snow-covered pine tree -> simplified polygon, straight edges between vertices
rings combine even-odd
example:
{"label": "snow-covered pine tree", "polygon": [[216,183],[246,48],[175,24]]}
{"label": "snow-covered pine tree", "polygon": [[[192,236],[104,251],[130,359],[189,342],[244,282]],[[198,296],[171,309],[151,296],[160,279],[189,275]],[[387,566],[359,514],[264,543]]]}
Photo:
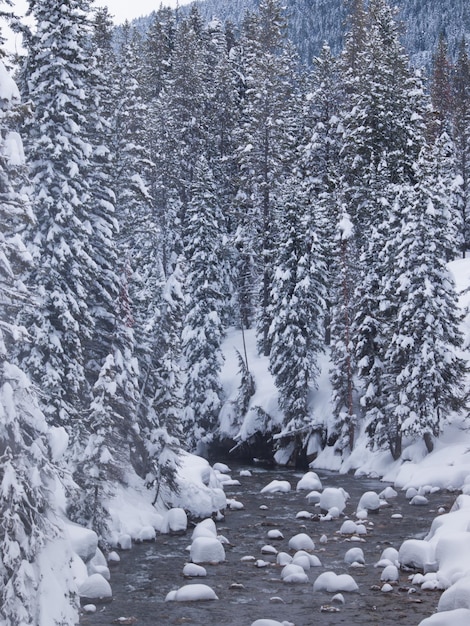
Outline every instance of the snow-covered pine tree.
{"label": "snow-covered pine tree", "polygon": [[457,172],[461,179],[461,194],[459,200],[459,207],[461,218],[462,233],[460,237],[463,257],[470,246],[470,63],[466,41],[462,40],[459,47],[458,57],[455,65],[453,77],[453,100],[454,104],[453,119],[453,136],[455,147]]}
{"label": "snow-covered pine tree", "polygon": [[[238,244],[246,259],[254,258],[259,285],[257,333],[261,351],[268,356],[270,348],[268,339],[270,322],[269,313],[271,283],[273,274],[273,263],[275,216],[275,195],[281,187],[293,155],[291,149],[292,112],[291,107],[295,102],[296,73],[297,65],[286,39],[286,22],[279,0],[262,0],[257,15],[248,15],[245,21],[240,44],[243,49],[243,68],[244,86],[241,119],[236,139],[239,174],[239,186],[237,199],[240,203]],[[249,298],[250,294],[245,290],[244,298]]]}
{"label": "snow-covered pine tree", "polygon": [[222,399],[222,390],[219,376],[223,361],[221,347],[224,331],[223,321],[227,305],[226,296],[226,287],[229,276],[224,259],[223,249],[226,238],[224,226],[225,222],[219,206],[216,187],[209,164],[201,159],[196,171],[184,227],[186,271],[186,312],[183,329],[183,353],[185,358],[186,372],[183,424],[189,446],[203,450],[205,445],[209,445],[217,428],[217,421]]}
{"label": "snow-covered pine tree", "polygon": [[168,491],[177,489],[176,474],[183,435],[180,422],[183,408],[182,389],[183,384],[181,366],[182,350],[181,341],[184,307],[183,259],[179,259],[175,264],[175,269],[165,282],[152,319],[148,323],[146,331],[149,336],[153,336],[154,349],[152,353],[148,351],[144,382],[141,392],[139,415],[143,412],[147,415],[143,428],[142,435],[144,439],[147,459],[147,473],[146,480],[149,488],[155,488],[155,502],[159,499],[166,503]]}
{"label": "snow-covered pine tree", "polygon": [[341,192],[348,207],[354,227],[359,258],[356,294],[356,314],[353,325],[356,360],[363,387],[364,418],[370,426],[370,434],[383,418],[386,399],[382,377],[385,354],[394,320],[393,302],[384,303],[383,282],[393,270],[392,254],[387,255],[387,244],[393,224],[392,208],[396,186],[414,184],[414,165],[425,140],[424,119],[425,115],[423,87],[419,78],[409,69],[409,61],[399,42],[399,31],[391,10],[385,0],[370,0],[367,11],[367,33],[355,67],[345,70],[345,85],[348,107],[342,120],[344,128],[341,169]]}
{"label": "snow-covered pine tree", "polygon": [[74,435],[79,414],[86,408],[90,398],[90,390],[85,374],[85,344],[90,339],[93,322],[88,299],[99,271],[90,249],[90,237],[93,226],[90,220],[90,194],[88,182],[91,148],[86,135],[86,109],[88,105],[88,74],[90,67],[87,45],[87,0],[66,0],[60,3],[50,0],[39,2],[30,0],[29,7],[36,26],[26,37],[27,56],[22,74],[25,99],[34,101],[34,109],[25,126],[25,144],[30,165],[33,208],[38,221],[30,230],[30,245],[36,264],[28,279],[36,288],[38,303],[29,313],[26,321],[31,333],[31,342],[22,360],[23,366],[43,392],[43,408],[50,423],[66,426],[70,434]]}
{"label": "snow-covered pine tree", "polygon": [[332,258],[333,264],[330,273],[333,288],[330,288],[331,320],[331,366],[330,377],[332,388],[332,398],[334,425],[331,432],[327,433],[329,446],[334,444],[337,451],[341,453],[347,449],[352,452],[355,440],[357,419],[357,409],[355,403],[356,385],[355,378],[357,369],[355,361],[354,342],[352,331],[355,314],[354,297],[357,259],[353,229],[349,215],[344,207],[337,228],[337,234],[335,240],[335,253]]}
{"label": "snow-covered pine tree", "polygon": [[[55,504],[53,500],[58,473],[51,460],[50,433],[44,415],[40,410],[31,384],[24,371],[12,363],[12,356],[15,346],[26,341],[26,330],[15,324],[15,317],[30,299],[27,289],[20,279],[19,272],[30,259],[22,237],[25,227],[33,218],[27,196],[17,188],[23,181],[24,157],[20,135],[14,130],[13,120],[18,117],[19,95],[17,87],[0,61],[0,321],[0,623],[15,626],[44,623],[44,579],[49,585],[54,581],[40,564],[41,555],[48,541],[59,540],[61,532],[54,522]],[[62,556],[60,575],[55,582],[56,605],[48,610],[48,624],[55,625],[76,623],[78,619],[78,603],[74,592],[67,551]]]}
{"label": "snow-covered pine tree", "polygon": [[451,411],[462,407],[465,394],[464,376],[466,369],[465,362],[457,355],[462,342],[455,285],[446,265],[449,251],[455,243],[455,207],[452,203],[452,192],[447,175],[442,166],[449,152],[449,138],[444,133],[437,140],[432,150],[424,148],[416,167],[416,184],[413,188],[405,187],[397,190],[396,210],[399,226],[391,246],[394,253],[394,271],[386,286],[386,294],[394,301],[397,311],[390,343],[386,352],[385,373],[388,380],[387,391],[386,430],[397,438],[397,446],[402,437],[423,437],[429,452],[433,447],[432,438],[440,434],[443,421],[450,417]]}
{"label": "snow-covered pine tree", "polygon": [[270,369],[279,392],[279,404],[284,414],[282,430],[277,437],[280,458],[285,462],[295,460],[306,448],[310,434],[317,428],[310,414],[309,401],[318,376],[318,357],[324,346],[325,284],[325,263],[319,236],[316,230],[315,210],[301,191],[302,187],[300,179],[293,174],[289,186],[285,188],[281,201],[279,221],[276,238],[276,252],[274,256],[274,273],[271,287],[269,315],[272,320],[268,337],[271,348],[269,357]]}
{"label": "snow-covered pine tree", "polygon": [[430,93],[433,110],[434,120],[436,124],[434,131],[434,135],[438,135],[444,131],[449,132],[451,128],[452,112],[454,107],[452,81],[453,69],[451,61],[449,58],[447,41],[445,36],[442,32],[433,58],[433,64],[432,73],[430,81]]}

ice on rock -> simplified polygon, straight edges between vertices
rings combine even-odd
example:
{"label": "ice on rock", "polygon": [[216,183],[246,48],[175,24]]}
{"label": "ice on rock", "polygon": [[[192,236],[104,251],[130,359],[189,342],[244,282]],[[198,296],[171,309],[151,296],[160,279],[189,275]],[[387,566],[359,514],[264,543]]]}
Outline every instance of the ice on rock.
{"label": "ice on rock", "polygon": [[287,493],[291,491],[291,486],[289,482],[285,480],[273,480],[267,485],[261,489],[260,493]]}
{"label": "ice on rock", "polygon": [[80,598],[84,598],[98,600],[106,600],[112,598],[112,591],[109,583],[101,574],[95,573],[90,576],[79,586],[78,591]]}
{"label": "ice on rock", "polygon": [[223,546],[217,538],[213,537],[205,537],[201,536],[195,538],[192,543],[190,549],[190,557],[192,562],[197,564],[204,563],[220,563],[225,561],[225,551]]}
{"label": "ice on rock", "polygon": [[342,592],[353,592],[358,591],[358,586],[352,576],[345,574],[337,575],[335,572],[329,571],[321,574],[315,581],[313,587],[313,591],[324,591],[333,593]]}
{"label": "ice on rock", "polygon": [[468,626],[470,623],[470,610],[465,608],[455,609],[456,610],[437,613],[428,618],[425,619],[420,622],[419,626]]}
{"label": "ice on rock", "polygon": [[383,570],[381,576],[381,581],[386,582],[397,582],[399,579],[399,572],[398,568],[394,565],[387,565]]}
{"label": "ice on rock", "polygon": [[320,502],[319,500],[320,508],[324,511],[329,511],[333,508],[337,508],[341,514],[346,507],[346,503],[349,498],[349,494],[342,488],[338,488],[328,487],[323,490],[320,496]]}
{"label": "ice on rock", "polygon": [[440,612],[447,611],[451,611],[455,609],[470,609],[470,575],[461,578],[454,584],[444,591],[439,600],[437,610]]}
{"label": "ice on rock", "polygon": [[312,539],[305,533],[300,533],[290,538],[288,545],[290,549],[296,551],[301,550],[312,551],[315,549],[315,545]]}
{"label": "ice on rock", "polygon": [[353,547],[346,552],[344,559],[345,562],[349,564],[357,563],[363,565],[365,564],[365,560],[364,553],[362,549],[358,547]]}
{"label": "ice on rock", "polygon": [[160,529],[163,534],[175,534],[184,533],[187,529],[187,515],[184,509],[177,507],[172,508],[165,512],[162,523],[161,529]]}
{"label": "ice on rock", "polygon": [[212,518],[206,518],[197,524],[194,528],[192,534],[192,541],[198,537],[204,537],[217,538],[217,530],[215,522]]}
{"label": "ice on rock", "polygon": [[298,482],[296,488],[297,491],[304,490],[309,490],[309,491],[313,490],[322,491],[322,485],[321,481],[316,473],[312,471],[308,471]]}
{"label": "ice on rock", "polygon": [[183,576],[188,578],[197,577],[203,577],[207,576],[207,572],[205,568],[201,566],[194,563],[186,563],[183,569]]}
{"label": "ice on rock", "polygon": [[360,499],[357,507],[357,511],[365,510],[369,512],[375,512],[379,510],[381,505],[381,501],[377,493],[373,491],[368,491],[363,494]]}
{"label": "ice on rock", "polygon": [[217,600],[219,599],[212,588],[205,584],[195,583],[196,584],[185,585],[177,590],[171,591],[166,595],[165,601],[178,601],[183,602],[194,601]]}

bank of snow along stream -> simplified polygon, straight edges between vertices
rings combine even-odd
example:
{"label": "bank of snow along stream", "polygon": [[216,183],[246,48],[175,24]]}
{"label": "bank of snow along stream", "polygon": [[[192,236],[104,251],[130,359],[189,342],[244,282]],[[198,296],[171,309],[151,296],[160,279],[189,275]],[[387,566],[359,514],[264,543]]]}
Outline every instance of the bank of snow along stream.
{"label": "bank of snow along stream", "polygon": [[143,626],[169,626],[176,623],[194,626],[272,626],[357,625],[392,626],[398,622],[406,626],[469,626],[470,619],[470,495],[440,491],[430,487],[399,492],[378,480],[324,472],[299,472],[253,468],[230,468],[216,463],[215,468],[224,487],[228,505],[224,514],[192,524],[181,509],[173,509],[167,517],[165,533],[149,534],[150,541],[124,545],[110,554],[109,570],[112,593],[104,602],[96,601],[92,586],[89,598],[82,598],[81,624],[95,626],[113,623]]}

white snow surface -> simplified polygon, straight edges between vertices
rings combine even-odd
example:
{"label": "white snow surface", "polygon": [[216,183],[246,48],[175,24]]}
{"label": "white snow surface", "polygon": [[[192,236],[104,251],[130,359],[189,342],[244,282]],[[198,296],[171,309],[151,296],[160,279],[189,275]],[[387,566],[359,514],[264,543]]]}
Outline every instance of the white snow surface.
{"label": "white snow surface", "polygon": [[170,591],[166,596],[165,601],[180,601],[184,602],[191,601],[218,600],[217,596],[212,588],[204,584],[196,583],[194,584],[185,585],[177,590]]}

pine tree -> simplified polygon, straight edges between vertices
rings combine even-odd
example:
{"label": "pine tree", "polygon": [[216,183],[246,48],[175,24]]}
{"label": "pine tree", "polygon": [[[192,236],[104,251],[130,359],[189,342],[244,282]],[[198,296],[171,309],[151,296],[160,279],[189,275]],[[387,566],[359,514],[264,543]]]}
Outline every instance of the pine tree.
{"label": "pine tree", "polygon": [[217,426],[217,419],[221,407],[222,391],[219,375],[223,360],[221,345],[224,332],[223,321],[226,304],[225,292],[227,281],[227,273],[222,252],[224,240],[224,220],[220,210],[214,181],[208,163],[200,162],[192,191],[192,199],[188,207],[185,229],[186,286],[187,292],[186,312],[183,330],[183,352],[186,363],[185,406],[183,421],[187,435],[187,443],[194,449],[197,443],[200,448],[210,443]]}
{"label": "pine tree", "polygon": [[436,52],[433,59],[433,69],[430,84],[430,92],[434,115],[437,126],[435,133],[439,134],[445,131],[449,132],[451,126],[452,112],[454,108],[452,82],[453,69],[452,64],[449,58],[447,42],[445,36],[441,33]]}
{"label": "pine tree", "polygon": [[[26,330],[13,322],[20,311],[30,302],[30,295],[20,278],[20,273],[30,259],[23,241],[24,228],[33,218],[28,200],[19,188],[24,181],[24,157],[21,139],[15,128],[20,116],[18,89],[0,62],[0,256],[0,540],[0,621],[11,626],[42,623],[42,580],[46,572],[41,567],[41,555],[48,541],[59,541],[61,533],[54,520],[55,506],[53,494],[60,475],[53,463],[49,442],[51,435],[31,384],[25,373],[11,360],[16,347],[26,341]],[[61,565],[62,580],[56,590],[58,601],[56,607],[49,611],[50,624],[75,623],[78,619],[77,600],[73,591],[66,550]]]}
{"label": "pine tree", "polygon": [[90,169],[91,147],[86,138],[87,79],[90,67],[86,44],[88,2],[84,0],[68,0],[62,3],[47,0],[41,3],[30,1],[30,11],[37,24],[36,30],[27,37],[28,54],[23,72],[23,82],[27,87],[26,97],[35,103],[34,110],[25,130],[25,143],[31,171],[32,195],[37,222],[31,230],[30,238],[36,263],[29,280],[37,286],[38,306],[31,311],[27,321],[32,337],[28,353],[24,355],[23,364],[47,399],[43,407],[51,424],[66,426],[71,434],[79,414],[87,405],[91,395],[85,374],[84,351],[86,342],[90,339],[93,325],[88,299],[98,272],[90,247],[90,192],[87,180]]}
{"label": "pine tree", "polygon": [[[269,325],[270,287],[273,274],[273,259],[275,224],[275,197],[289,168],[292,141],[290,135],[295,115],[291,108],[294,103],[296,68],[294,57],[286,42],[286,23],[278,0],[266,0],[260,3],[259,15],[246,17],[241,40],[244,58],[243,73],[245,81],[242,108],[242,114],[237,141],[238,145],[239,189],[237,198],[241,205],[239,221],[240,234],[238,244],[247,260],[251,257],[255,260],[259,285],[257,330],[260,349],[265,355],[269,354]],[[248,299],[250,293],[244,293],[243,298]]]}
{"label": "pine tree", "polygon": [[447,149],[449,139],[443,136],[438,139],[432,152],[424,150],[417,165],[417,185],[413,188],[403,188],[397,192],[396,210],[400,226],[394,244],[394,272],[385,290],[396,304],[397,314],[386,356],[386,375],[388,379],[386,421],[387,435],[396,439],[398,448],[402,436],[423,437],[429,451],[433,449],[432,437],[439,435],[443,422],[452,410],[463,407],[465,363],[456,354],[462,343],[455,286],[446,264],[448,251],[454,236],[452,213],[454,209],[449,201],[449,190],[439,172],[440,162]]}
{"label": "pine tree", "polygon": [[458,58],[455,67],[453,79],[453,100],[454,104],[453,129],[453,135],[456,153],[456,165],[461,184],[461,194],[459,200],[462,233],[460,237],[463,257],[470,246],[470,230],[469,225],[470,215],[470,60],[468,56],[466,41],[462,40],[459,47]]}
{"label": "pine tree", "polygon": [[269,313],[272,320],[269,332],[270,350],[270,369],[279,392],[279,403],[284,414],[282,431],[279,435],[279,445],[284,448],[289,440],[294,442],[294,459],[305,448],[310,434],[315,427],[310,415],[309,397],[318,377],[318,355],[323,351],[324,339],[323,317],[324,313],[324,261],[318,235],[315,231],[313,214],[305,196],[299,193],[300,181],[293,176],[289,190],[284,192],[277,238],[277,252],[274,259],[275,264]]}
{"label": "pine tree", "polygon": [[357,409],[355,405],[356,383],[356,367],[354,350],[353,325],[355,314],[354,291],[357,259],[354,243],[353,225],[345,208],[337,225],[336,246],[336,252],[331,273],[331,279],[334,287],[331,291],[331,309],[332,313],[331,326],[331,366],[330,378],[333,391],[332,396],[334,423],[333,432],[328,433],[328,444],[334,443],[337,450],[341,452],[346,449],[353,450],[357,420]]}

